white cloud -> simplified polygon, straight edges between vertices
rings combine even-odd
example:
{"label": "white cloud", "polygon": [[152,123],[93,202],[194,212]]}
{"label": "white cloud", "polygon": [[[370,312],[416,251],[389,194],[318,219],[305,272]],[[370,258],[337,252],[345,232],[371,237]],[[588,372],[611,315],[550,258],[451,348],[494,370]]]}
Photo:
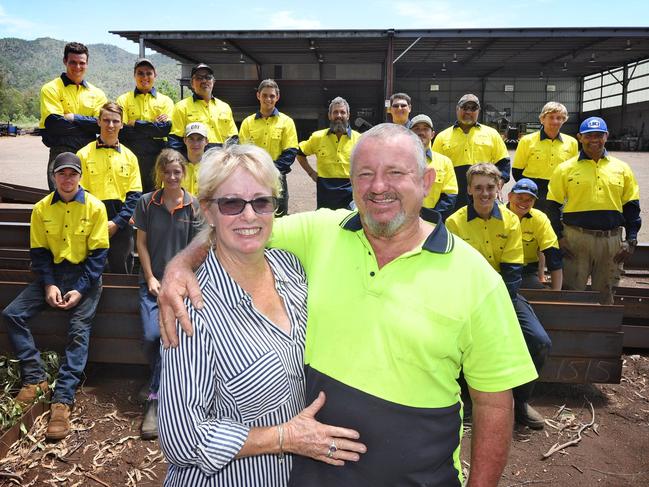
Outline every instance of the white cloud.
{"label": "white cloud", "polygon": [[32,22],[18,17],[12,16],[7,14],[3,6],[0,4],[0,31],[3,31],[5,33],[20,33],[23,37],[26,29],[30,31],[37,25]]}
{"label": "white cloud", "polygon": [[281,30],[298,29],[306,30],[311,29],[321,29],[321,22],[317,20],[296,17],[292,11],[285,10],[283,11],[279,11],[271,15],[269,29],[279,29]]}
{"label": "white cloud", "polygon": [[406,0],[399,0],[394,3],[393,7],[398,15],[409,25],[403,28],[461,28],[506,27],[511,21],[503,11],[494,12],[479,11],[481,7],[465,3],[463,7],[461,3],[444,0],[428,0],[424,1]]}

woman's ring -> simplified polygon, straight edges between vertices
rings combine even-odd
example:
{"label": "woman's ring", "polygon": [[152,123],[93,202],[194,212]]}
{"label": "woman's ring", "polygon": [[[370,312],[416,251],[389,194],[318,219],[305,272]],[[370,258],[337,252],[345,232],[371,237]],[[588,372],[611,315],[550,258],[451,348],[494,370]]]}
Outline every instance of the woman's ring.
{"label": "woman's ring", "polygon": [[333,458],[334,453],[337,451],[337,446],[336,448],[335,440],[332,439],[332,441],[330,445],[326,456],[329,458]]}

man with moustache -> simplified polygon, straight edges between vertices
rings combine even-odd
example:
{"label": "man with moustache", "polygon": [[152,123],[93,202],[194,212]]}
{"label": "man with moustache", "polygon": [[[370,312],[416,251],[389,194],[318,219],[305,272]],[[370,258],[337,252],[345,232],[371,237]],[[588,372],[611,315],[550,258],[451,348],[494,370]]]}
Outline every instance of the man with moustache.
{"label": "man with moustache", "polygon": [[495,129],[479,123],[480,104],[477,96],[472,94],[465,94],[459,99],[456,109],[457,120],[453,126],[449,127],[438,134],[433,143],[432,150],[450,158],[454,165],[458,186],[458,198],[456,204],[456,209],[466,206],[468,200],[466,172],[473,164],[486,162],[495,164],[500,171],[502,183],[506,183],[510,178],[510,159],[507,149],[501,136]]}
{"label": "man with moustache", "polygon": [[[639,188],[635,177],[628,164],[614,157],[604,148],[608,135],[607,123],[600,117],[589,117],[581,123],[578,136],[583,148],[578,155],[560,164],[554,171],[550,180],[548,194],[548,215],[559,240],[559,244],[564,256],[563,284],[566,289],[584,290],[590,276],[592,289],[600,292],[600,303],[613,305],[614,287],[618,284],[623,263],[631,256],[637,244],[637,235],[641,225],[639,198]],[[621,240],[624,227],[626,240]]]}
{"label": "man with moustache", "polygon": [[142,188],[137,158],[130,149],[120,144],[118,137],[119,132],[122,127],[122,108],[114,102],[108,102],[100,110],[98,121],[100,134],[98,138],[78,151],[77,156],[81,159],[82,171],[81,186],[104,203],[108,216],[108,231],[110,239],[110,246],[107,258],[107,271],[114,273],[127,274],[132,272],[134,243],[130,221],[142,192]]}
{"label": "man with moustache", "polygon": [[[340,462],[336,444],[345,440],[333,438],[326,454],[336,462],[335,466],[295,457],[289,485],[298,486],[403,486],[415,484],[436,487],[462,486],[463,478],[459,452],[462,428],[458,375],[463,368],[474,404],[469,487],[497,485],[506,462],[512,434],[513,417],[511,388],[535,379],[536,375],[503,280],[475,250],[447,230],[436,212],[421,208],[435,176],[427,165],[418,136],[396,124],[381,124],[362,134],[351,155],[351,180],[358,211],[322,210],[291,215],[276,221],[270,245],[294,252],[305,268],[309,286],[305,365],[307,402],[324,390],[327,400],[319,414],[319,421],[336,421],[358,431],[367,451],[359,462]],[[192,328],[181,295],[188,293],[199,309],[202,297],[191,266],[202,262],[208,249],[192,244],[168,264],[160,295],[161,331],[165,346],[178,344],[176,317],[189,334]]]}
{"label": "man with moustache", "polygon": [[275,216],[283,216],[288,214],[288,206],[289,196],[286,176],[291,170],[291,166],[294,162],[298,149],[298,143],[297,134],[294,122],[291,118],[277,109],[276,105],[280,98],[280,88],[273,79],[265,79],[259,84],[256,94],[260,107],[259,111],[243,120],[239,133],[239,143],[249,143],[262,148],[268,152],[281,175],[282,194],[279,199],[279,206]]}
{"label": "man with moustache", "polygon": [[43,144],[49,147],[49,156],[47,168],[47,180],[50,191],[54,191],[54,184],[51,166],[56,156],[63,152],[75,152],[95,138],[97,131],[97,117],[100,108],[107,100],[103,91],[86,81],[85,76],[88,66],[88,48],[83,44],[76,42],[69,42],[64,49],[63,63],[66,67],[66,71],[53,80],[42,86],[40,93],[40,120],[39,127],[42,138]]}
{"label": "man with moustache", "polygon": [[[308,140],[300,142],[297,159],[300,164],[317,185],[317,208],[328,208],[333,209],[348,208],[352,200],[352,189],[350,179],[350,159],[351,153],[360,136],[358,132],[352,130],[349,124],[350,110],[348,102],[343,97],[336,97],[330,102],[328,115],[331,127],[314,132]],[[311,155],[316,155],[316,171],[312,168],[306,158]]]}
{"label": "man with moustache", "polygon": [[119,134],[120,142],[129,148],[137,157],[143,186],[143,190],[146,194],[154,189],[153,173],[156,158],[166,144],[166,138],[171,129],[171,117],[174,105],[172,99],[157,91],[154,85],[157,76],[154,64],[148,59],[143,58],[136,60],[134,67],[135,89],[123,94],[117,98],[117,104],[122,107],[124,116],[123,127]]}
{"label": "man with moustache", "polygon": [[168,147],[186,153],[183,141],[186,127],[189,123],[202,122],[208,129],[208,148],[222,146],[229,138],[237,136],[238,132],[233,117],[231,107],[225,102],[213,96],[214,80],[214,72],[208,64],[200,63],[191,69],[191,87],[193,94],[177,103],[174,107],[172,115],[172,127],[168,140]]}

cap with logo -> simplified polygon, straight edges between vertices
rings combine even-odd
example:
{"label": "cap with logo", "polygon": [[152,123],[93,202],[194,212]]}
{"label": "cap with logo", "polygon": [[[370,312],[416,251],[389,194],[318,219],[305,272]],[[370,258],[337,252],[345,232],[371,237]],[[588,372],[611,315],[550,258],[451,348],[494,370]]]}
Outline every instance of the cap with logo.
{"label": "cap with logo", "polygon": [[208,132],[207,128],[203,123],[199,122],[193,122],[186,125],[185,134],[185,138],[193,134],[199,134],[208,139]]}
{"label": "cap with logo", "polygon": [[424,114],[421,114],[417,115],[411,119],[411,127],[419,123],[423,123],[427,125],[432,129],[434,129],[433,123],[430,117]]}
{"label": "cap with logo", "polygon": [[64,152],[58,155],[57,155],[53,162],[52,171],[54,173],[64,169],[69,168],[74,170],[80,174],[82,173],[81,164],[79,157],[75,154],[71,152]]}
{"label": "cap with logo", "polygon": [[579,129],[579,133],[581,134],[593,132],[608,132],[607,124],[602,118],[598,117],[589,117],[582,122]]}
{"label": "cap with logo", "polygon": [[517,194],[528,194],[534,197],[534,198],[538,198],[538,187],[536,183],[530,179],[524,178],[516,182],[514,186],[512,187],[511,192]]}

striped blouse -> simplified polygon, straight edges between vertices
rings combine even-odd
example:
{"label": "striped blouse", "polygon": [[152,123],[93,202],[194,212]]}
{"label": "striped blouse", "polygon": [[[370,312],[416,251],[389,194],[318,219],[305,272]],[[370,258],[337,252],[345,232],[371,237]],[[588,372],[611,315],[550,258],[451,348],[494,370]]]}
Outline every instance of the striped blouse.
{"label": "striped blouse", "polygon": [[159,437],[161,447],[170,465],[164,485],[168,487],[286,486],[292,464],[290,454],[282,461],[270,454],[234,459],[247,439],[249,428],[275,425],[288,421],[304,408],[304,380],[303,357],[305,335],[307,286],[304,271],[294,254],[272,248],[264,252],[274,275],[276,289],[283,300],[291,323],[290,335],[284,332],[254,308],[251,297],[229,276],[212,251],[196,274],[203,293],[204,308],[198,311],[187,301],[189,313],[195,332],[191,338],[179,330],[179,347],[162,350],[162,363],[159,406]]}

